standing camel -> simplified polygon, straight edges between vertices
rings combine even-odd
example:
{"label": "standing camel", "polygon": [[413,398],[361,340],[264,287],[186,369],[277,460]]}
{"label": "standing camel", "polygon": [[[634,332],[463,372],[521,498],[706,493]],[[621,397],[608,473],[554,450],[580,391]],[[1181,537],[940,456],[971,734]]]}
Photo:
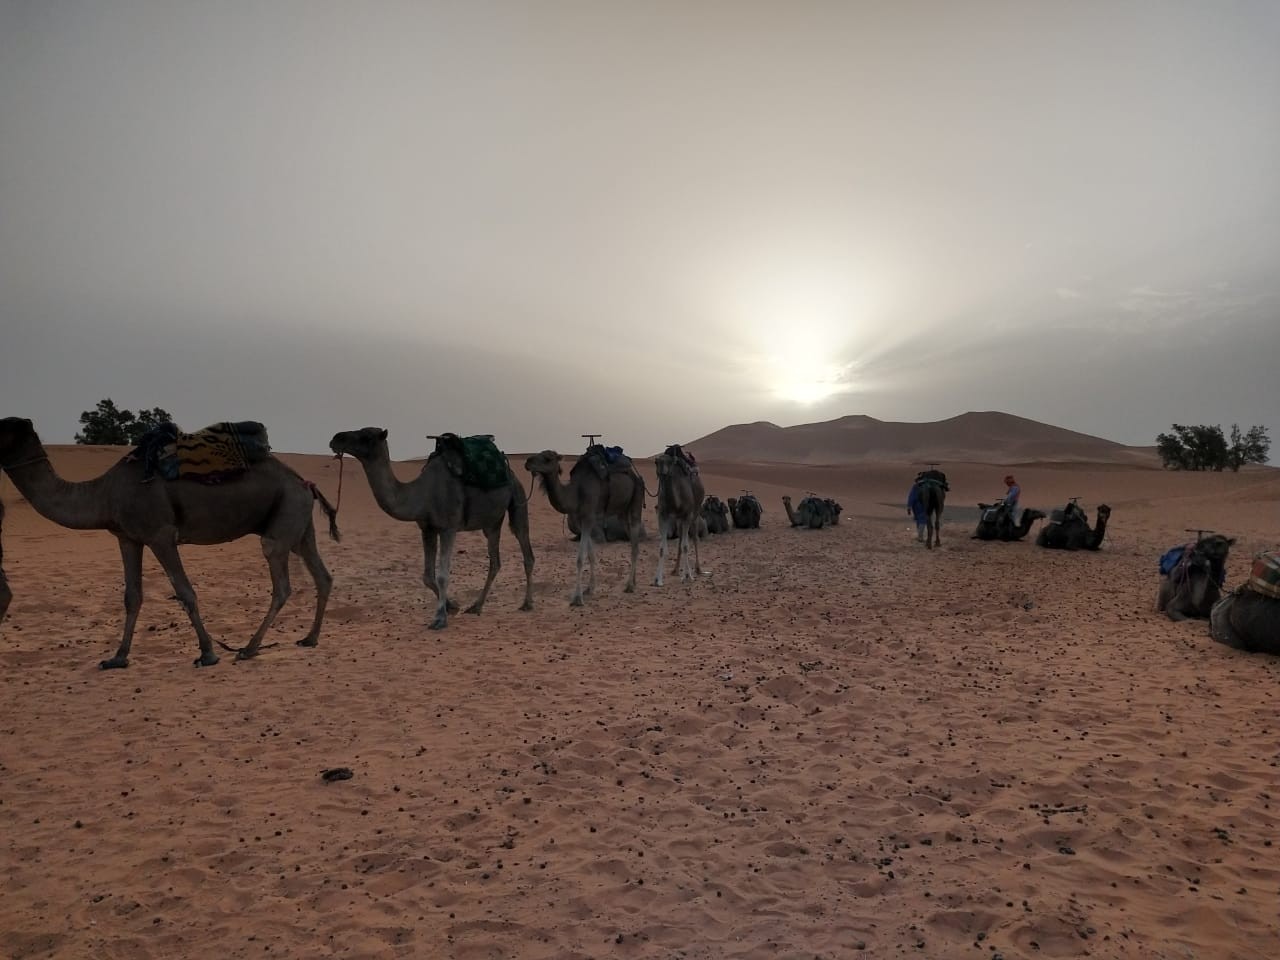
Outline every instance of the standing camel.
{"label": "standing camel", "polygon": [[490,490],[464,483],[459,437],[448,435],[442,436],[441,455],[431,455],[417,478],[405,484],[397,479],[391,468],[386,429],[367,427],[335,434],[329,445],[337,455],[350,454],[361,463],[379,507],[394,519],[416,522],[420,526],[424,555],[423,584],[436,596],[436,612],[429,629],[445,629],[449,612],[457,612],[457,605],[448,600],[448,584],[457,531],[484,531],[488,553],[488,574],[480,595],[465,612],[479,615],[501,565],[499,547],[503,519],[508,516],[511,529],[520,544],[526,578],[526,593],[520,611],[533,610],[533,574],[534,558],[530,541],[528,506],[523,490],[503,460],[507,481]]}
{"label": "standing camel", "polygon": [[[606,469],[602,478],[588,456],[580,457],[571,469],[567,483],[560,482],[562,456],[554,450],[544,450],[527,458],[525,467],[541,484],[553,509],[566,515],[571,526],[576,524],[582,532],[578,546],[575,587],[570,599],[570,606],[582,606],[584,596],[593,592],[595,583],[595,537],[601,535],[606,519],[612,518],[622,522],[627,531],[631,549],[630,571],[624,590],[628,593],[634,592],[636,584],[636,568],[642,531],[645,490],[644,481],[627,460],[625,468]],[[589,578],[585,591],[582,582],[584,564],[589,565]]]}
{"label": "standing camel", "polygon": [[940,546],[940,530],[945,500],[945,490],[944,483],[932,477],[926,476],[918,480],[920,498],[926,517],[927,526],[925,543],[928,549],[932,549],[935,545]]}
{"label": "standing camel", "polygon": [[311,483],[271,455],[236,478],[215,485],[186,480],[167,481],[157,478],[144,482],[144,463],[137,459],[123,458],[99,478],[75,484],[58,477],[29,419],[0,418],[0,464],[33,507],[52,522],[72,529],[106,529],[117,537],[124,567],[126,614],[122,639],[115,655],[99,664],[102,669],[127,667],[133,634],[142,602],[142,555],[148,547],[164,569],[198,636],[201,654],[194,664],[207,667],[219,662],[177,549],[180,543],[219,544],[253,534],[259,535],[272,579],[272,600],[262,623],[244,648],[236,651],[238,660],[256,656],[265,634],[291,593],[288,564],[291,551],[303,560],[316,584],[316,609],[310,632],[297,644],[315,647],[333,581],[317,550],[312,512],[317,501],[330,518],[329,535],[338,540],[334,509]]}
{"label": "standing camel", "polygon": [[[0,620],[2,622],[12,599],[12,594],[7,582],[3,567],[3,553],[2,540],[0,540]],[[3,503],[0,503],[0,527],[2,527],[4,514],[4,510]]]}
{"label": "standing camel", "polygon": [[[663,454],[654,458],[657,475],[658,489],[656,494],[659,526],[659,555],[654,585],[662,587],[668,540],[674,530],[679,539],[677,564],[684,582],[694,579],[694,572],[700,575],[702,571],[698,554],[697,520],[706,494],[696,468],[686,458],[678,445],[670,445]],[[691,542],[694,561],[691,569],[689,562]]]}

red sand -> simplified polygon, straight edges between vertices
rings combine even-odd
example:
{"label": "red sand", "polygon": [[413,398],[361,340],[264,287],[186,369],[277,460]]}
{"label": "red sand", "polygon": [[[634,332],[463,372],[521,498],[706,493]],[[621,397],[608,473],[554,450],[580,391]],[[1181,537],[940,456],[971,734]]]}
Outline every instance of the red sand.
{"label": "red sand", "polygon": [[[1020,957],[1269,958],[1280,944],[1280,791],[1274,699],[1280,664],[1213,644],[1203,623],[1174,624],[1152,612],[1157,555],[1192,526],[1213,526],[1241,538],[1230,561],[1231,583],[1246,577],[1251,552],[1280,542],[1280,481],[1273,470],[1198,476],[1116,465],[1019,465],[1024,504],[1053,507],[1071,495],[1115,510],[1103,551],[1073,555],[968,539],[972,523],[952,519],[934,553],[915,543],[903,503],[915,465],[873,462],[830,468],[705,462],[706,487],[723,498],[750,486],[766,504],[765,528],[708,540],[700,582],[651,587],[656,545],[644,544],[639,592],[624,596],[625,546],[606,547],[599,592],[582,610],[567,607],[574,548],[540,492],[533,513],[538,609],[522,615],[519,551],[504,533],[504,567],[482,617],[456,616],[443,634],[426,631],[418,531],[381,514],[358,471],[347,473],[339,543],[320,544],[337,584],[319,648],[298,649],[313,603],[309,579],[296,567],[294,595],[268,639],[282,644],[253,662],[194,670],[195,638],[153,559],[131,669],[101,674],[95,664],[114,650],[122,619],[119,556],[110,534],[61,530],[36,515],[5,479],[5,557],[16,600],[1,630],[0,957],[775,958]],[[242,644],[265,610],[270,586],[256,541],[183,551],[211,631]],[[811,490],[840,498],[847,512],[839,528],[803,532],[786,527],[778,496]],[[1000,493],[1006,467],[948,463],[952,516]],[[464,533],[453,581],[465,605],[483,582],[483,538]],[[63,448],[51,451],[62,474],[79,479],[105,470],[119,451]],[[337,467],[325,457],[285,457],[333,498]],[[354,779],[325,785],[320,770],[348,765]]]}

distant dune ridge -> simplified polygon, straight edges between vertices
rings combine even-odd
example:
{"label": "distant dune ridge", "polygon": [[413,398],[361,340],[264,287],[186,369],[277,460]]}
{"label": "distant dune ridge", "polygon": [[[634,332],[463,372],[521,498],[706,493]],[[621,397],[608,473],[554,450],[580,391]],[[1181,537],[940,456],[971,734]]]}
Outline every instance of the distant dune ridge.
{"label": "distant dune ridge", "polygon": [[809,464],[840,464],[871,460],[923,460],[1003,463],[1068,461],[1158,466],[1152,447],[1135,447],[1001,412],[969,412],[937,422],[890,422],[863,415],[852,415],[829,421],[785,427],[768,422],[731,425],[686,444],[700,459]]}

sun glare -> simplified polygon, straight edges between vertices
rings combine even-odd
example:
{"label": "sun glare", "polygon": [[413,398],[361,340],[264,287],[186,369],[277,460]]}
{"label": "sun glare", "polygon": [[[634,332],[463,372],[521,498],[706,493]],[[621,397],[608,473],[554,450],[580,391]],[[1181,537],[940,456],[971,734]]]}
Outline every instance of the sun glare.
{"label": "sun glare", "polygon": [[848,388],[842,371],[828,365],[815,371],[811,366],[798,364],[778,372],[772,388],[776,396],[789,402],[806,406],[816,404]]}

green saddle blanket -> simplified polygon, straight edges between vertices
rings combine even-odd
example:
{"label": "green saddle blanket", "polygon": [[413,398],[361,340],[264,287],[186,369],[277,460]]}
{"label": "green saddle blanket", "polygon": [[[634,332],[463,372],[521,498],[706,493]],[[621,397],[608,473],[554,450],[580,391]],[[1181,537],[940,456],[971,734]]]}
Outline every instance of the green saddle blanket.
{"label": "green saddle blanket", "polygon": [[506,455],[496,445],[491,435],[461,437],[455,434],[443,434],[437,438],[435,450],[428,459],[443,457],[450,470],[466,485],[486,490],[496,489],[511,482],[511,476]]}

